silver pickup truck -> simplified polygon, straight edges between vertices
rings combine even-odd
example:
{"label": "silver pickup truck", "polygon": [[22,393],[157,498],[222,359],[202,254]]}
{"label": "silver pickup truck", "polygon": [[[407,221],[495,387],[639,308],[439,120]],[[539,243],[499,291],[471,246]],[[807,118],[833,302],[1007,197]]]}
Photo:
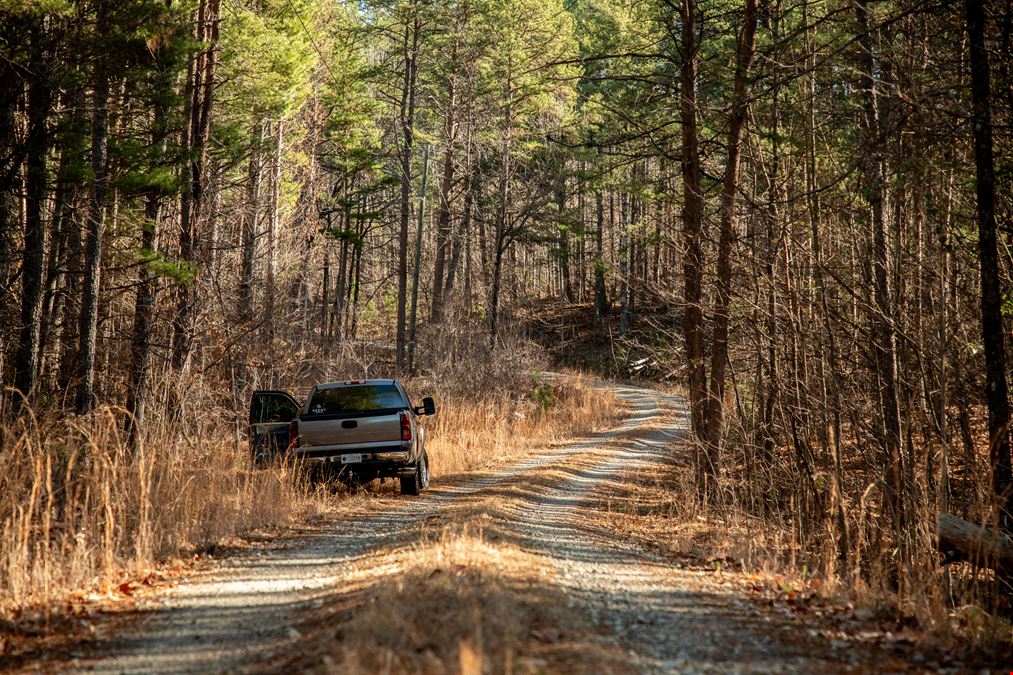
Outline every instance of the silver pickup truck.
{"label": "silver pickup truck", "polygon": [[429,485],[429,463],[425,447],[425,430],[419,423],[419,416],[436,414],[432,398],[423,398],[422,406],[414,407],[401,384],[395,380],[355,380],[315,385],[303,405],[284,391],[258,391],[253,394],[250,415],[250,442],[255,462],[259,464],[283,453],[291,453],[301,460],[315,464],[320,473],[363,482],[389,477],[399,477],[402,494],[417,495]]}

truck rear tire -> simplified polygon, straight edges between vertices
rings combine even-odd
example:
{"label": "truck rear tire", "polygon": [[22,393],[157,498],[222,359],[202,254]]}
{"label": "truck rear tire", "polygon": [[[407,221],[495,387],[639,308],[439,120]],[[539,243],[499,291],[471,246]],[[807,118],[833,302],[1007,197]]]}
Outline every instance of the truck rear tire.
{"label": "truck rear tire", "polygon": [[402,495],[406,495],[417,496],[429,486],[429,471],[427,454],[423,452],[422,456],[411,476],[400,478],[400,490]]}

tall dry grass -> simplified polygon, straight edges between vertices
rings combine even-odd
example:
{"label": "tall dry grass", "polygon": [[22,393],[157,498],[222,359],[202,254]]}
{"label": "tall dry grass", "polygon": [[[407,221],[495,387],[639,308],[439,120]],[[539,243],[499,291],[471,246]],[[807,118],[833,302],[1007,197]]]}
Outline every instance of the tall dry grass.
{"label": "tall dry grass", "polygon": [[443,401],[433,422],[427,430],[427,451],[430,457],[432,475],[437,478],[486,466],[508,459],[519,457],[535,448],[541,448],[575,436],[609,427],[621,416],[624,409],[610,392],[598,389],[579,379],[554,382],[529,373],[528,389],[521,397],[500,393],[477,399],[471,397],[451,394]]}
{"label": "tall dry grass", "polygon": [[147,428],[142,445],[132,449],[124,432],[125,411],[104,406],[85,418],[39,418],[29,415],[3,429],[0,468],[0,618],[18,617],[28,610],[30,615],[47,615],[70,591],[109,590],[123,575],[140,573],[156,561],[186,555],[256,529],[285,523],[314,509],[299,471],[283,463],[266,470],[252,470],[245,448],[236,444],[221,419],[213,415],[189,420],[187,427],[166,423],[174,417],[165,415]]}

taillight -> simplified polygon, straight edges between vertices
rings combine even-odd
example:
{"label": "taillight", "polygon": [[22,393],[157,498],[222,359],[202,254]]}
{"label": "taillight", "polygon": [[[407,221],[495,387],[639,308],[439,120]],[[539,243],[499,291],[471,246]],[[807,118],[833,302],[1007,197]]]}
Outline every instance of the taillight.
{"label": "taillight", "polygon": [[404,411],[400,412],[401,436],[401,441],[408,441],[412,440],[412,432],[410,419],[408,413]]}
{"label": "taillight", "polygon": [[294,420],[290,422],[288,428],[289,448],[297,447],[298,443],[299,434],[298,433],[298,422]]}

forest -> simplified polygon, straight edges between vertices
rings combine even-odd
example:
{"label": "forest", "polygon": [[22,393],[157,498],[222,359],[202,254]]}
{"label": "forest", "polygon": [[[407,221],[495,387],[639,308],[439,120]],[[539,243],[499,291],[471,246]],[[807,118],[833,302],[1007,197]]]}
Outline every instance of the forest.
{"label": "forest", "polygon": [[[43,578],[59,586],[178,548],[227,511],[239,531],[261,521],[235,515],[268,492],[285,503],[295,486],[248,472],[240,460],[253,390],[296,388],[327,377],[400,376],[472,402],[519,382],[529,390],[531,369],[570,366],[608,378],[648,380],[686,397],[690,412],[688,493],[702,513],[740,512],[781,534],[783,559],[824,576],[841,589],[870,591],[904,612],[977,603],[1008,609],[1013,501],[1007,350],[1012,309],[1011,202],[1013,191],[1013,3],[964,0],[0,0],[0,491],[2,607],[35,603]],[[243,494],[236,512],[192,506],[186,531],[173,531],[171,510],[200,501],[187,490]]]}

